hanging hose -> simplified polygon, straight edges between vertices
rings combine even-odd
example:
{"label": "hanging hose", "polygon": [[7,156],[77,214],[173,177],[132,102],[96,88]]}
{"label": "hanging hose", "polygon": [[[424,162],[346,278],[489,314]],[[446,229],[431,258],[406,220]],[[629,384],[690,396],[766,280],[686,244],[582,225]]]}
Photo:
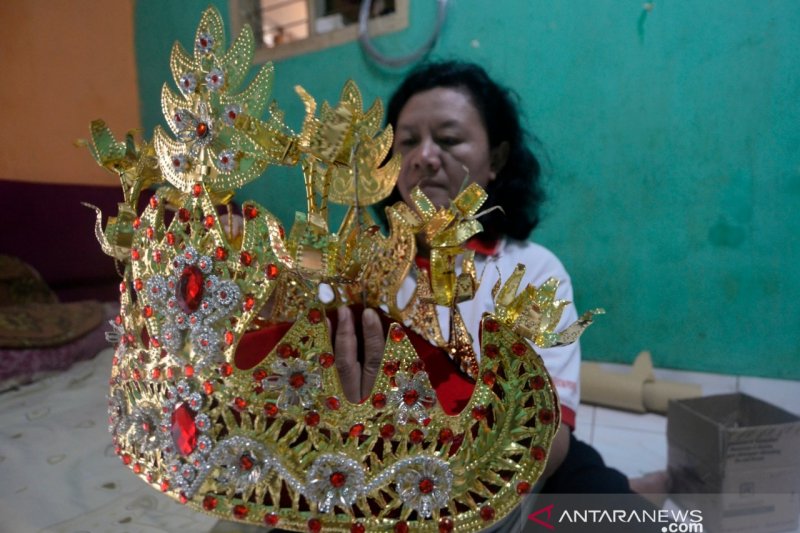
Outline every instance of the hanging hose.
{"label": "hanging hose", "polygon": [[359,12],[358,29],[358,39],[364,51],[378,63],[384,66],[393,67],[401,67],[413,62],[420,58],[430,51],[434,45],[439,35],[446,17],[447,0],[437,0],[437,17],[435,26],[431,35],[426,42],[415,51],[407,55],[395,57],[387,57],[376,49],[372,43],[368,33],[368,28],[369,16],[372,5],[372,0],[362,0]]}

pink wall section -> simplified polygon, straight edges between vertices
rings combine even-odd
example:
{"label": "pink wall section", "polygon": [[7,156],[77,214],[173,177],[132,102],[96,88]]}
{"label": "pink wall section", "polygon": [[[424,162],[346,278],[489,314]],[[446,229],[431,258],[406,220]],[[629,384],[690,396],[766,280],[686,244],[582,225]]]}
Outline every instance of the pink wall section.
{"label": "pink wall section", "polygon": [[3,29],[0,33],[0,100],[3,118],[0,130],[0,180],[15,180],[27,182],[120,186],[117,178],[96,166],[87,149],[74,148],[74,140],[88,137],[90,121],[103,118],[119,139],[130,129],[139,128],[140,119],[134,48],[133,0],[1,0],[0,19]]}

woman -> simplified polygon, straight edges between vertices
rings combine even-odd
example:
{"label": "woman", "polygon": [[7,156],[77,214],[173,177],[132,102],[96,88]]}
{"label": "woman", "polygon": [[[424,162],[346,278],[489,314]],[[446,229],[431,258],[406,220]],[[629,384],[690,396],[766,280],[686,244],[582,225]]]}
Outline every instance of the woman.
{"label": "woman", "polygon": [[[477,350],[478,327],[482,314],[493,307],[491,289],[499,276],[508,277],[519,262],[526,266],[525,284],[539,285],[552,276],[560,281],[557,297],[571,302],[573,298],[570,278],[558,259],[545,248],[526,239],[539,222],[539,208],[544,197],[540,184],[541,166],[528,145],[515,99],[511,92],[494,82],[480,66],[467,63],[448,61],[421,65],[408,75],[389,100],[387,120],[395,130],[394,149],[403,156],[403,165],[395,190],[385,203],[390,205],[400,200],[411,203],[411,190],[418,185],[436,206],[445,206],[461,191],[467,179],[482,186],[489,194],[483,210],[499,206],[480,218],[484,231],[467,244],[476,251],[476,271],[483,276],[476,298],[458,306],[472,336]],[[617,471],[606,467],[598,453],[572,435],[579,398],[580,345],[575,343],[569,346],[538,350],[554,380],[561,404],[563,422],[555,438],[544,475],[544,493],[630,493],[627,477]],[[337,364],[348,398],[356,401],[368,395],[380,364],[379,357],[368,357],[361,368],[354,354],[356,341],[349,309],[340,307],[336,340]],[[363,316],[364,343],[376,346],[366,354],[381,352],[382,332],[377,314],[368,309]],[[564,313],[560,327],[574,322],[578,316],[571,303]],[[410,278],[399,295],[401,301],[413,292],[414,280]],[[440,314],[441,331],[447,332],[448,313],[444,308]],[[421,244],[418,263],[424,263],[428,251]]]}

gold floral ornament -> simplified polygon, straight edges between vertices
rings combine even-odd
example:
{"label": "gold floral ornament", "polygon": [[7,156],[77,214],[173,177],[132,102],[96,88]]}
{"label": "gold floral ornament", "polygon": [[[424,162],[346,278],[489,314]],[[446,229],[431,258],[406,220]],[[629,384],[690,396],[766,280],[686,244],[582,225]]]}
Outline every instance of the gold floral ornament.
{"label": "gold floral ornament", "polygon": [[520,284],[525,272],[525,265],[519,264],[509,278],[501,285],[500,281],[493,287],[492,294],[495,301],[497,318],[519,335],[530,340],[542,348],[547,348],[567,345],[576,341],[582,333],[593,321],[593,316],[606,313],[603,309],[596,309],[585,312],[577,321],[559,333],[555,331],[561,319],[564,309],[569,302],[555,299],[559,281],[552,277],[539,287],[529,286],[518,292]]}
{"label": "gold floral ornament", "polygon": [[132,235],[132,223],[135,218],[136,203],[142,190],[161,181],[161,174],[156,163],[153,147],[147,143],[137,145],[133,131],[128,131],[124,142],[116,140],[103,120],[94,120],[90,128],[91,136],[89,140],[76,141],[79,146],[87,147],[98,164],[119,177],[124,195],[124,203],[118,204],[118,216],[108,218],[105,231],[102,227],[102,212],[94,205],[83,203],[88,207],[94,209],[96,213],[95,234],[104,252],[118,260],[125,258],[129,252]]}
{"label": "gold floral ornament", "polygon": [[[473,532],[492,527],[514,511],[542,473],[560,420],[555,389],[542,361],[520,333],[552,332],[562,304],[549,297],[552,287],[516,296],[515,278],[498,296],[499,314],[487,314],[481,323],[482,357],[465,358],[460,351],[470,338],[456,314],[450,344],[445,344],[437,327],[436,302],[444,302],[451,308],[475,291],[476,283],[470,256],[463,263],[461,277],[454,271],[455,251],[481,227],[475,219],[486,195],[478,186],[467,187],[445,210],[437,210],[418,192],[417,213],[402,202],[388,209],[389,236],[376,232],[363,208],[392,189],[400,162],[380,166],[391,142],[391,130],[380,131],[380,103],[364,112],[356,86],[348,83],[337,106],[323,105],[317,118],[314,100],[299,90],[308,111],[302,134],[294,135],[283,124],[276,105],[262,121],[272,69],[265,66],[248,89],[235,95],[252,51],[252,34],[246,30],[226,53],[220,16],[212,7],[202,15],[191,58],[176,45],[170,62],[180,96],[165,90],[162,102],[175,139],[158,129],[154,141],[157,169],[131,170],[133,180],[162,174],[175,188],[161,187],[130,222],[129,243],[114,250],[125,263],[109,392],[110,429],[118,456],[140,479],[182,503],[220,518],[295,531],[328,532],[404,531]],[[380,371],[369,397],[353,405],[343,395],[326,310],[351,302],[384,307],[390,320]],[[287,235],[279,221],[255,201],[242,202],[242,234],[235,239],[217,214],[216,200],[252,179],[269,163],[301,165],[310,201]],[[459,413],[446,412],[426,370],[417,334],[443,345],[475,379],[474,390]],[[397,302],[397,290],[411,271],[420,233],[438,254],[429,274],[417,271],[417,292],[401,309]],[[350,206],[338,234],[328,231],[327,201]],[[97,154],[102,165],[119,159],[119,146],[110,144]],[[337,297],[324,304],[319,296],[324,282]]]}
{"label": "gold floral ornament", "polygon": [[[376,236],[374,230],[365,233],[365,229],[374,226],[374,222],[362,207],[376,203],[389,195],[395,183],[400,166],[399,156],[392,157],[385,165],[381,166],[391,147],[393,137],[391,127],[380,130],[383,106],[378,100],[364,113],[361,93],[352,81],[348,81],[342,91],[339,103],[334,107],[324,101],[317,118],[316,100],[301,87],[295,89],[304,104],[306,113],[302,129],[290,151],[302,162],[307,202],[307,215],[298,214],[290,240],[298,267],[307,275],[315,275],[318,279],[346,281],[356,284],[361,280],[364,266],[375,251]],[[328,226],[328,201],[350,206],[337,235],[330,234]]]}
{"label": "gold floral ornament", "polygon": [[154,145],[165,179],[183,193],[190,193],[193,186],[199,183],[209,192],[230,191],[238,188],[261,175],[268,164],[281,162],[267,151],[243,127],[237,127],[237,122],[246,123],[246,117],[259,118],[264,111],[271,91],[273,70],[271,64],[262,67],[247,88],[240,92],[236,92],[249,70],[254,52],[254,42],[251,28],[245,27],[229,50],[225,51],[225,37],[223,24],[218,12],[210,9],[204,13],[195,36],[193,56],[189,56],[179,43],[174,43],[169,64],[180,94],[173,93],[165,83],[162,92],[162,110],[175,140],[158,127],[155,131]]}

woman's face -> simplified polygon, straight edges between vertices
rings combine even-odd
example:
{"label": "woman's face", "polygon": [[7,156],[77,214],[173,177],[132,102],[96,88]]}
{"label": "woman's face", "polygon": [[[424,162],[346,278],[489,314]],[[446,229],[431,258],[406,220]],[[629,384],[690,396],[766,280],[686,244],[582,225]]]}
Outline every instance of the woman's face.
{"label": "woman's face", "polygon": [[482,118],[467,92],[451,88],[439,87],[418,93],[411,97],[399,113],[393,148],[403,156],[402,169],[398,178],[397,186],[403,200],[409,204],[412,190],[417,184],[437,207],[447,206],[460,192],[466,176],[484,188],[496,177],[496,173],[502,166],[493,155]]}

